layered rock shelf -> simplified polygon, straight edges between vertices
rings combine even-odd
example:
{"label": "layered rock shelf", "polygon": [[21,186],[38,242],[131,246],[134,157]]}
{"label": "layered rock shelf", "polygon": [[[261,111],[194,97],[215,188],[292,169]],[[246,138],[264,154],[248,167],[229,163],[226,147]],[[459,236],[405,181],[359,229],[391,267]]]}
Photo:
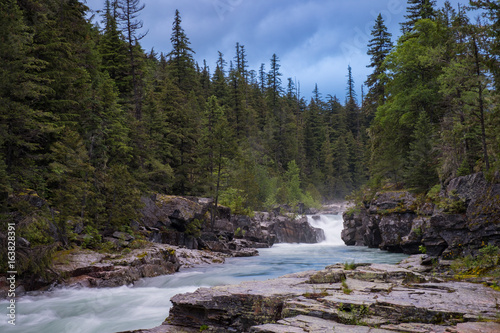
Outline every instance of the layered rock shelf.
{"label": "layered rock shelf", "polygon": [[127,254],[104,254],[89,250],[81,250],[77,249],[59,252],[53,265],[53,270],[57,273],[58,277],[54,284],[71,287],[114,287],[131,284],[142,278],[176,273],[182,267],[190,267],[207,264],[223,263],[229,255],[208,251],[201,251],[160,244],[152,244],[144,248],[133,250]]}
{"label": "layered rock shelf", "polygon": [[322,270],[297,273],[266,281],[245,282],[237,285],[201,288],[194,292],[174,296],[171,300],[173,304],[168,317],[162,325],[153,329],[133,331],[137,333],[223,332],[284,333],[329,332],[371,332],[375,333],[392,332],[490,332],[500,332],[500,293],[484,285],[459,282],[446,282],[424,273],[428,268],[420,265],[421,256],[414,256],[398,265],[375,264],[358,266],[354,269],[348,270],[341,264],[329,266]]}

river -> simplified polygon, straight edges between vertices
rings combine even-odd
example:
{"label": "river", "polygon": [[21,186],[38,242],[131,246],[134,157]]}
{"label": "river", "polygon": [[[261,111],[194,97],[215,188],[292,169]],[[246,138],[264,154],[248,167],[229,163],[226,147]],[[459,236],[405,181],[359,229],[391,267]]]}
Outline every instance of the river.
{"label": "river", "polygon": [[326,241],[318,244],[278,244],[268,249],[259,249],[260,256],[244,258],[228,258],[225,264],[207,266],[182,270],[176,274],[139,280],[134,286],[100,289],[57,289],[49,292],[32,294],[18,298],[16,302],[16,326],[7,323],[7,301],[0,301],[0,332],[39,333],[112,333],[121,331],[155,327],[161,324],[167,316],[171,306],[170,298],[176,294],[195,291],[197,288],[236,283],[247,280],[265,280],[290,273],[314,269],[321,269],[330,264],[350,262],[383,263],[396,263],[408,256],[363,247],[346,247],[340,238],[342,227],[342,215],[323,215],[316,219],[308,218],[311,224],[325,231]]}

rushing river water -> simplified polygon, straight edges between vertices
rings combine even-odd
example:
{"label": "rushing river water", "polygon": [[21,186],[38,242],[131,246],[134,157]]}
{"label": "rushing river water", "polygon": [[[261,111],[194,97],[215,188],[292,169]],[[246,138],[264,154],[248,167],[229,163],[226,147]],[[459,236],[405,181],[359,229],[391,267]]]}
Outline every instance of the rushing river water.
{"label": "rushing river water", "polygon": [[319,244],[278,244],[269,249],[259,249],[260,256],[245,258],[230,258],[223,264],[187,269],[173,275],[144,279],[136,282],[134,286],[103,289],[59,289],[41,294],[19,297],[16,302],[16,327],[7,323],[7,304],[5,300],[0,301],[0,332],[39,333],[108,333],[145,328],[150,328],[160,325],[168,315],[171,306],[170,298],[178,293],[191,292],[201,287],[238,283],[247,280],[265,280],[290,273],[314,269],[321,269],[330,264],[347,262],[396,263],[406,257],[406,255],[390,253],[364,247],[346,247],[340,238],[342,227],[342,217],[334,215],[323,215],[317,220],[310,218],[311,224],[325,230],[326,241]]}

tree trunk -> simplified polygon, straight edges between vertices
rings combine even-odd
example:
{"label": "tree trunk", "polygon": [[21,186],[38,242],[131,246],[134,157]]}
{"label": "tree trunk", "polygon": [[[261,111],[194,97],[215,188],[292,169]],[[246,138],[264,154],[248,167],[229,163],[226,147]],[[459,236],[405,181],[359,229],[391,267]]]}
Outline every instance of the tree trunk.
{"label": "tree trunk", "polygon": [[484,159],[486,171],[488,171],[490,167],[489,164],[489,159],[487,150],[486,137],[485,125],[484,114],[484,100],[482,91],[483,89],[480,79],[481,75],[480,66],[479,54],[475,36],[473,38],[474,53],[475,59],[476,71],[478,83],[478,108],[479,114],[478,116],[480,121],[481,129],[481,138],[483,150]]}

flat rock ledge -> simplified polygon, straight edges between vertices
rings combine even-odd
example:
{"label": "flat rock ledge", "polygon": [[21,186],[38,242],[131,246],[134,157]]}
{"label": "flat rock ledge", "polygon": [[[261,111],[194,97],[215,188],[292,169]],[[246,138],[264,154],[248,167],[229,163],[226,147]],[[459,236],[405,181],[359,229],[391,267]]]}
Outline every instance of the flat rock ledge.
{"label": "flat rock ledge", "polygon": [[367,333],[400,332],[423,333],[471,333],[480,332],[487,333],[500,332],[500,292],[480,284],[460,282],[446,282],[425,274],[419,264],[421,256],[416,256],[398,265],[375,264],[358,266],[351,270],[346,270],[342,264],[333,265],[319,271],[309,271],[287,275],[273,280],[246,282],[236,285],[201,288],[194,292],[176,295],[171,299],[173,306],[167,319],[162,325],[153,329],[133,331],[137,333],[228,332],[274,333],[338,332]]}
{"label": "flat rock ledge", "polygon": [[175,273],[182,267],[187,268],[202,265],[223,263],[229,255],[221,253],[203,250],[194,250],[170,245],[153,243],[147,247],[133,250],[126,254],[104,254],[89,250],[70,250],[61,252],[53,266],[53,270],[58,274],[59,278],[55,285],[71,287],[114,287],[131,284],[140,279]]}

